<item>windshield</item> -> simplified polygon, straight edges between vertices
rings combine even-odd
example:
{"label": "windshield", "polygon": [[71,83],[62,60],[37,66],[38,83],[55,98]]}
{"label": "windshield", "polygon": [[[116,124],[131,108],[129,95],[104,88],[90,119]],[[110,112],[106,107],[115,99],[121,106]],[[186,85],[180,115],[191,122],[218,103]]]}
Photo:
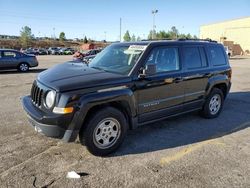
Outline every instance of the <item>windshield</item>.
{"label": "windshield", "polygon": [[133,67],[139,58],[142,53],[146,48],[146,46],[138,45],[128,45],[124,44],[126,45],[112,45],[106,48],[101,52],[93,59],[89,65],[90,67],[104,70],[108,72],[119,73],[117,74],[127,75]]}

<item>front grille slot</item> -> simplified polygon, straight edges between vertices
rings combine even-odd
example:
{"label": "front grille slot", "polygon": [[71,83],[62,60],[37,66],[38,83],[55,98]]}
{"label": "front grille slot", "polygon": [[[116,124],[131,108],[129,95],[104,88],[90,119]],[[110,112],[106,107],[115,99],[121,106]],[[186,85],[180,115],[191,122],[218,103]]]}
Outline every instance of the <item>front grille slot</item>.
{"label": "front grille slot", "polygon": [[43,89],[39,88],[36,84],[35,82],[32,86],[31,93],[31,97],[34,104],[40,107],[42,103],[43,94],[43,92],[44,94]]}

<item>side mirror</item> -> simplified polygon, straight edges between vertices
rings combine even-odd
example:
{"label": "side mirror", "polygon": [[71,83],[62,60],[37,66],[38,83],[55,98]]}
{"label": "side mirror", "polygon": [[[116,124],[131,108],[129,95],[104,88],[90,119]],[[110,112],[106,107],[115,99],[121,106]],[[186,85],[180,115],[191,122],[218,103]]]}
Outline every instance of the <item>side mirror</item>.
{"label": "side mirror", "polygon": [[145,66],[147,67],[145,68],[144,69],[143,67],[142,72],[139,76],[140,78],[144,78],[148,75],[152,75],[156,73],[156,64],[149,64]]}

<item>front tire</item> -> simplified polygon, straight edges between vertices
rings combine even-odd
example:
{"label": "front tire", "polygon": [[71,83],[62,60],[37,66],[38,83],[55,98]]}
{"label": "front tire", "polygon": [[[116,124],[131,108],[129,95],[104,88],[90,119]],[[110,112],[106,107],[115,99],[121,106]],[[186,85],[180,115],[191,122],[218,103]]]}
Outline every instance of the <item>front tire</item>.
{"label": "front tire", "polygon": [[221,112],[222,108],[223,108],[224,100],[224,96],[221,90],[217,88],[213,88],[211,92],[206,100],[206,101],[201,112],[201,115],[204,117],[209,119],[218,117]]}
{"label": "front tire", "polygon": [[91,117],[84,126],[85,126],[83,130],[82,129],[79,136],[80,138],[80,142],[87,147],[88,151],[94,155],[99,156],[105,156],[113,152],[120,146],[123,141],[125,136],[128,129],[128,125],[124,114],[120,111],[112,107],[107,107],[100,110]]}
{"label": "front tire", "polygon": [[29,65],[26,63],[20,63],[18,67],[18,70],[21,72],[27,72],[29,69]]}

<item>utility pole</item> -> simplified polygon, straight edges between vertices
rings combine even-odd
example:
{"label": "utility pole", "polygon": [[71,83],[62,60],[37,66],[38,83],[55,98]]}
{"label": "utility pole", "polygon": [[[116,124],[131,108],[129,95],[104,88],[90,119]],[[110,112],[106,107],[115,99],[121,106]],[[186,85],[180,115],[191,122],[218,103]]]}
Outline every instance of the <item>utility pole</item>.
{"label": "utility pole", "polygon": [[122,18],[120,18],[120,43],[122,40]]}
{"label": "utility pole", "polygon": [[155,20],[155,16],[157,12],[158,14],[158,10],[156,9],[154,10],[152,10],[153,20],[153,27],[152,34],[151,38],[153,39],[155,38],[154,34],[155,36],[155,27],[156,29]]}
{"label": "utility pole", "polygon": [[55,28],[53,28],[53,37],[55,41]]}

